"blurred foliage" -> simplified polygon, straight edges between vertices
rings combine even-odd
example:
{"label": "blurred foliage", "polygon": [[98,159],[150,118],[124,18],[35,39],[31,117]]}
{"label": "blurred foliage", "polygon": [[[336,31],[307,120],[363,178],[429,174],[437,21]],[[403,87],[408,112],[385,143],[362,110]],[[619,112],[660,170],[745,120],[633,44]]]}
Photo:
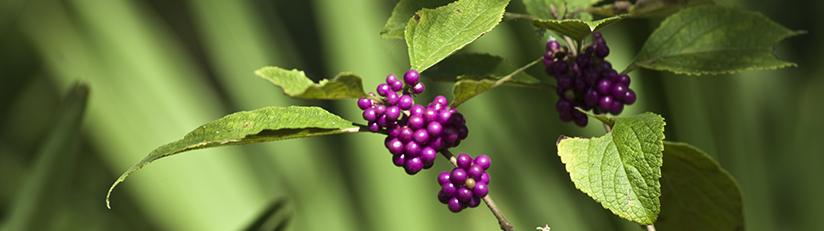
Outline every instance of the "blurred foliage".
{"label": "blurred foliage", "polygon": [[[252,72],[265,65],[299,69],[315,80],[348,70],[362,76],[368,91],[388,74],[406,72],[409,61],[403,40],[381,40],[379,34],[396,1],[368,0],[335,1],[191,0],[186,1],[0,0],[0,127],[0,227],[7,227],[15,199],[39,170],[36,161],[63,99],[76,82],[86,83],[91,91],[80,133],[66,151],[64,174],[39,182],[54,186],[43,197],[48,209],[38,215],[37,230],[235,230],[253,227],[272,202],[284,198],[290,202],[277,213],[288,218],[287,230],[498,230],[497,220],[484,208],[453,214],[436,200],[436,174],[449,168],[441,159],[433,169],[412,177],[392,165],[381,136],[369,134],[340,135],[202,150],[159,161],[134,175],[112,195],[112,210],[106,210],[104,194],[117,175],[159,146],[178,139],[200,125],[236,111],[272,106],[317,105],[357,122],[360,116],[354,100],[330,101],[294,100]],[[748,71],[731,75],[687,76],[644,70],[631,73],[639,101],[624,111],[628,115],[649,111],[662,114],[667,120],[666,140],[687,142],[709,153],[740,182],[747,229],[753,230],[815,230],[824,225],[819,217],[824,211],[823,185],[817,183],[824,174],[821,135],[824,124],[824,77],[821,61],[824,22],[813,18],[824,2],[812,1],[792,5],[778,0],[750,2],[728,0],[718,3],[760,12],[791,29],[812,31],[809,35],[790,38],[780,43],[775,51],[780,59],[798,63],[798,67],[771,71]],[[528,230],[547,224],[555,230],[639,230],[637,225],[613,215],[573,186],[556,153],[554,142],[560,134],[589,137],[604,134],[593,120],[585,130],[556,119],[554,92],[500,87],[474,98],[460,107],[472,132],[454,153],[486,154],[493,158],[491,194],[516,228]],[[546,38],[535,37],[535,28],[527,20],[506,21],[464,49],[501,56],[518,66],[540,57]],[[602,30],[612,47],[610,60],[616,67],[627,66],[660,19],[627,19]],[[437,93],[449,96],[451,84],[425,80],[428,99]],[[525,13],[522,1],[513,1],[507,11]],[[533,77],[546,78],[539,66],[528,70]]]}

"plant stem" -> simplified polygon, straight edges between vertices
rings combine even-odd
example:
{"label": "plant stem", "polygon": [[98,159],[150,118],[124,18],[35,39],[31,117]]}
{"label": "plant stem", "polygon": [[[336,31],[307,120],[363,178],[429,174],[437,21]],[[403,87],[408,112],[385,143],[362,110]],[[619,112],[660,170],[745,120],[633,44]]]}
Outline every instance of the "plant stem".
{"label": "plant stem", "polygon": [[[501,229],[505,231],[514,231],[514,227],[505,217],[503,213],[497,206],[494,202],[490,194],[488,194],[482,198],[489,208],[493,214],[498,220]],[[453,165],[453,166],[457,167],[457,160],[449,150],[442,150],[441,152],[443,156],[449,160]]]}
{"label": "plant stem", "polygon": [[646,227],[648,231],[656,231],[655,226],[654,228],[654,224],[649,224],[651,225],[647,225]]}

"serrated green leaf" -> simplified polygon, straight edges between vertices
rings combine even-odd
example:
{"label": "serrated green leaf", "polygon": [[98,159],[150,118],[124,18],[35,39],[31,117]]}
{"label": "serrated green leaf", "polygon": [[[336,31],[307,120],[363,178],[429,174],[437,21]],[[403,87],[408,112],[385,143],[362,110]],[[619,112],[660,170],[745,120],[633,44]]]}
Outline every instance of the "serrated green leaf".
{"label": "serrated green leaf", "polygon": [[656,17],[661,17],[669,15],[678,11],[684,8],[705,4],[714,4],[713,0],[638,0],[632,8],[631,8],[629,13],[631,17],[641,18]]}
{"label": "serrated green leaf", "polygon": [[455,84],[453,88],[453,94],[454,98],[449,107],[456,108],[464,102],[477,95],[496,87],[504,84],[513,79],[517,75],[533,65],[543,60],[543,57],[538,59],[518,69],[499,79],[478,77],[479,76],[465,76],[460,78]]}
{"label": "serrated green leaf", "polygon": [[707,154],[689,144],[664,141],[663,159],[666,164],[662,168],[661,186],[662,190],[661,201],[661,212],[655,226],[660,230],[744,230],[744,223],[741,193],[735,179]]}
{"label": "serrated green leaf", "polygon": [[387,21],[380,33],[382,39],[404,39],[404,31],[410,19],[416,11],[420,10],[423,8],[435,8],[439,6],[443,6],[455,0],[400,0],[395,6],[390,17]]}
{"label": "serrated green leaf", "polygon": [[580,138],[561,137],[558,142],[558,153],[576,187],[620,217],[645,225],[652,224],[657,218],[660,208],[659,197],[661,193],[659,180],[661,172],[665,120],[661,116],[651,113],[646,113],[636,116],[615,118],[615,124],[609,133],[601,137],[588,139]]}
{"label": "serrated green leaf", "polygon": [[410,62],[412,69],[422,72],[473,41],[496,26],[501,20],[509,0],[460,0],[435,9],[423,9],[415,13],[409,21],[405,31],[405,38],[407,43]]}
{"label": "serrated green leaf", "polygon": [[790,30],[785,27],[774,22],[761,14],[728,7],[713,5],[703,5],[684,9],[672,15],[662,22],[660,27],[652,33],[642,48],[635,61],[635,65],[649,69],[670,71],[679,74],[718,74],[739,72],[744,70],[761,69],[775,69],[797,65],[779,60],[772,54],[774,44],[787,37],[797,35],[804,32]]}
{"label": "serrated green leaf", "polygon": [[593,33],[597,30],[601,29],[628,16],[626,15],[619,15],[606,18],[596,21],[588,21],[576,19],[554,20],[533,20],[533,25],[537,27],[552,30],[569,37],[577,41],[581,41],[585,38]]}
{"label": "serrated green leaf", "polygon": [[[519,68],[501,57],[487,54],[467,53],[452,55],[420,74],[438,81],[447,81],[454,82],[464,78],[481,79],[488,79],[496,81],[510,74]],[[505,84],[520,85],[539,84],[541,81],[524,72],[520,72],[515,75]]]}
{"label": "serrated green leaf", "polygon": [[318,83],[315,83],[305,75],[303,71],[299,71],[295,69],[287,70],[277,67],[264,67],[255,71],[256,75],[266,80],[283,89],[284,93],[294,98],[311,99],[334,99],[357,98],[364,98],[368,95],[364,92],[361,77],[353,73],[346,72],[339,74],[331,80],[326,79],[322,80]]}
{"label": "serrated green leaf", "polygon": [[286,108],[280,107],[268,107],[255,110],[238,112],[208,123],[201,126],[186,135],[180,140],[160,146],[121,175],[111,187],[107,195],[107,206],[109,206],[109,197],[113,189],[128,176],[135,171],[155,160],[186,151],[223,146],[244,144],[265,142],[324,135],[359,132],[359,127],[350,122],[319,107],[311,107],[291,106]]}
{"label": "serrated green leaf", "polygon": [[[556,7],[557,12],[560,17],[565,18],[566,14],[570,12],[576,12],[576,11],[588,8],[601,1],[599,0],[523,0],[524,4],[528,13],[538,18],[547,20],[557,18],[550,12],[550,4]],[[587,15],[583,18],[579,17],[575,17],[575,18],[591,20],[591,16],[587,13],[582,13]]]}

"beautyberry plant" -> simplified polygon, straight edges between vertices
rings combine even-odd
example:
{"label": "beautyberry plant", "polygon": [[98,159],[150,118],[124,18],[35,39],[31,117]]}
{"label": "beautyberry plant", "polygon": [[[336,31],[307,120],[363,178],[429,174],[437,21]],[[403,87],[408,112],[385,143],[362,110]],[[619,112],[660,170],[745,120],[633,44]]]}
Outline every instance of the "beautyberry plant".
{"label": "beautyberry plant", "polygon": [[[601,137],[583,138],[562,136],[556,140],[557,153],[576,187],[616,215],[654,230],[656,226],[666,230],[742,230],[744,225],[740,193],[734,179],[706,154],[693,146],[664,140],[664,118],[651,112],[630,116],[614,117],[639,100],[631,85],[630,71],[641,68],[691,75],[730,73],[754,69],[775,69],[796,65],[776,58],[772,55],[773,45],[782,39],[803,33],[787,29],[760,14],[714,4],[710,1],[639,1],[635,5],[623,1],[597,6],[595,1],[523,0],[527,13],[505,12],[511,0],[399,0],[380,36],[387,39],[404,39],[408,48],[410,70],[401,77],[389,74],[374,92],[364,93],[361,76],[348,72],[314,83],[302,71],[271,67],[260,68],[255,74],[283,89],[284,94],[294,98],[327,100],[354,99],[366,124],[356,124],[318,107],[270,107],[234,113],[199,127],[180,140],[161,146],[123,173],[110,188],[107,203],[113,189],[134,171],[157,159],[195,149],[326,135],[362,132],[385,135],[384,144],[396,166],[403,167],[407,174],[414,175],[433,166],[439,153],[454,166],[451,171],[439,173],[437,199],[454,213],[486,203],[503,231],[514,229],[490,196],[490,156],[452,155],[450,150],[462,144],[470,145],[465,117],[455,109],[473,97],[500,86],[522,87],[554,91],[558,98],[543,105],[554,105],[560,119],[584,127],[592,117],[603,123],[606,133]],[[553,35],[548,41],[541,38],[534,41],[547,49],[534,61],[519,67],[498,56],[457,51],[498,25],[502,20],[514,23],[525,20],[542,31]],[[646,41],[628,68],[618,71],[607,59],[611,52],[604,34],[596,31],[627,18],[642,18],[667,17]],[[416,99],[425,89],[421,76],[454,83],[452,103],[441,94],[430,101]],[[550,80],[534,77],[525,70],[541,61]],[[693,197],[685,194],[716,195],[711,197]],[[690,217],[708,218],[698,222]],[[658,181],[665,174],[669,181]]]}

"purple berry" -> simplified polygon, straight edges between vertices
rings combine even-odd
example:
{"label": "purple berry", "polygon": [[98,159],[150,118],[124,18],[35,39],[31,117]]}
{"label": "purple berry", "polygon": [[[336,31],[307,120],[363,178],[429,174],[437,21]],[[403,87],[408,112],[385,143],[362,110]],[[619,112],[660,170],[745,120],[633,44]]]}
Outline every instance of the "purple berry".
{"label": "purple berry", "polygon": [[397,104],[400,98],[397,94],[397,93],[391,91],[387,93],[385,101],[386,105],[391,106],[393,106]]}
{"label": "purple berry", "polygon": [[425,124],[425,123],[424,119],[420,116],[414,115],[416,116],[410,116],[407,123],[410,128],[416,130],[422,128]]}
{"label": "purple berry", "polygon": [[624,105],[621,103],[614,103],[609,111],[610,111],[611,114],[616,115],[620,114],[623,110],[624,109]]}
{"label": "purple berry", "polygon": [[455,168],[451,171],[450,176],[450,182],[456,185],[463,185],[465,182],[467,178],[467,174],[465,170],[461,168]]}
{"label": "purple berry", "polygon": [[462,186],[459,188],[458,189],[455,197],[461,202],[464,203],[466,203],[470,200],[469,199],[473,197],[473,190],[471,190],[463,186]]}
{"label": "purple berry", "polygon": [[404,81],[406,84],[411,86],[416,84],[419,80],[419,73],[415,70],[408,70],[404,76]]}
{"label": "purple berry", "polygon": [[399,101],[397,105],[401,110],[407,110],[411,109],[414,104],[414,102],[413,98],[409,95],[405,95],[407,94],[400,96]]}
{"label": "purple berry", "polygon": [[474,196],[480,198],[486,196],[488,193],[488,187],[485,183],[481,182],[476,182],[475,187],[472,189]]}
{"label": "purple berry", "polygon": [[618,74],[618,72],[613,69],[608,70],[604,71],[602,73],[603,78],[610,81],[614,83],[617,78]]}
{"label": "purple berry", "polygon": [[441,95],[439,95],[434,98],[433,102],[441,105],[446,106],[448,105],[448,101],[447,98]]}
{"label": "purple berry", "polygon": [[584,98],[584,103],[587,105],[591,106],[595,106],[598,102],[600,98],[600,96],[597,92],[597,90],[591,88],[585,93]]}
{"label": "purple berry", "polygon": [[570,89],[573,87],[574,79],[568,75],[562,74],[557,77],[557,82],[558,88],[565,89]]}
{"label": "purple berry", "polygon": [[595,38],[602,38],[602,34],[600,32],[596,32],[591,35]]}
{"label": "purple berry", "polygon": [[406,143],[404,150],[404,154],[406,155],[407,159],[410,158],[414,158],[419,157],[422,147],[417,143],[413,141],[410,141]]}
{"label": "purple berry", "polygon": [[395,82],[399,81],[398,80],[397,76],[393,74],[389,74],[386,78],[386,83],[391,85],[391,83]]}
{"label": "purple berry", "polygon": [[636,95],[634,91],[630,89],[628,89],[624,98],[624,103],[628,105],[629,105],[633,104],[636,100]]}
{"label": "purple berry", "polygon": [[399,140],[405,143],[410,142],[413,138],[414,131],[410,128],[408,127],[402,127],[398,136]]}
{"label": "purple berry", "polygon": [[554,52],[552,51],[548,51],[543,54],[544,58],[544,61],[551,60],[549,61],[554,60],[555,56],[554,58]]}
{"label": "purple berry", "polygon": [[392,91],[391,87],[387,84],[385,83],[381,83],[383,84],[379,84],[376,90],[377,90],[377,93],[382,96],[386,96],[389,92],[393,92]]}
{"label": "purple berry", "polygon": [[477,180],[475,181],[480,180],[484,172],[484,169],[481,167],[477,165],[471,165],[467,171],[467,177]]}
{"label": "purple berry", "polygon": [[586,126],[588,122],[588,118],[586,117],[581,117],[579,118],[575,118],[574,120],[576,125],[581,126],[579,127],[584,127]]}
{"label": "purple berry", "polygon": [[453,197],[449,199],[448,204],[448,208],[451,212],[456,213],[460,212],[463,208],[463,207],[460,202],[456,197]]}
{"label": "purple berry", "polygon": [[458,131],[458,141],[465,139],[468,135],[468,127],[464,125],[462,125],[458,128],[457,133]]}
{"label": "purple berry", "polygon": [[591,61],[588,55],[579,55],[578,56],[576,59],[576,63],[579,68],[584,69],[589,68]]}
{"label": "purple berry", "polygon": [[564,61],[558,61],[560,62],[556,62],[553,64],[553,68],[555,72],[555,75],[560,75],[564,74],[568,71],[569,67],[567,63]]}
{"label": "purple berry", "polygon": [[364,110],[371,107],[372,106],[372,102],[370,99],[364,98],[360,98],[357,103],[359,108],[362,110]]}
{"label": "purple berry", "polygon": [[448,172],[442,172],[438,175],[438,179],[439,185],[443,185],[447,183],[451,183],[449,179],[450,179],[449,177],[450,173]]}
{"label": "purple berry", "polygon": [[434,162],[437,157],[437,152],[434,148],[427,146],[421,150],[420,155],[421,160],[426,164],[427,163],[434,163]]}
{"label": "purple berry", "polygon": [[438,116],[436,121],[431,121],[434,122],[439,122],[442,124],[450,124],[453,122],[451,121],[452,115],[453,113],[449,110],[442,110],[436,115]]}
{"label": "purple berry", "polygon": [[428,124],[426,129],[429,134],[430,137],[436,137],[441,136],[443,130],[443,126],[438,122],[437,121],[433,121]]}
{"label": "purple berry", "polygon": [[375,132],[379,131],[381,127],[376,123],[378,122],[369,122],[368,125],[368,127],[370,131]]}
{"label": "purple berry", "polygon": [[425,87],[423,83],[422,82],[418,82],[417,85],[416,83],[412,89],[413,94],[421,94],[425,89]]}
{"label": "purple berry", "polygon": [[396,81],[389,84],[391,88],[392,91],[397,92],[401,91],[402,90],[404,85],[402,81]]}
{"label": "purple berry", "polygon": [[375,108],[368,108],[362,113],[363,119],[364,119],[370,122],[375,122],[378,118],[378,116]]}
{"label": "purple berry", "polygon": [[570,92],[572,96],[567,98],[574,98],[575,92],[581,92],[585,91],[588,86],[589,88],[589,85],[587,85],[585,80],[582,78],[576,78],[574,82],[574,92]]}
{"label": "purple berry", "polygon": [[565,99],[561,98],[563,99],[559,99],[556,104],[556,110],[559,112],[567,112],[573,109],[572,103],[569,100]]}
{"label": "purple berry", "polygon": [[628,88],[624,85],[620,84],[613,84],[613,88],[611,92],[611,94],[615,100],[622,101],[625,99]]}
{"label": "purple berry", "polygon": [[394,165],[399,167],[404,166],[405,162],[405,155],[403,154],[399,154],[401,155],[393,155],[392,160]]}
{"label": "purple berry", "polygon": [[391,106],[387,108],[385,114],[387,116],[387,120],[391,122],[392,121],[396,121],[400,115],[401,114],[401,110],[399,107],[395,106]]}
{"label": "purple berry", "polygon": [[457,140],[458,138],[457,129],[454,128],[454,127],[448,126],[450,127],[445,127],[444,132],[443,130],[442,136],[444,139],[444,141],[451,142],[453,142]]}
{"label": "purple berry", "polygon": [[612,82],[608,80],[605,79],[598,82],[597,88],[596,88],[599,94],[604,95],[606,95],[610,94],[612,87]]}
{"label": "purple berry", "polygon": [[561,47],[560,43],[555,40],[551,40],[547,43],[546,48],[549,51],[554,51],[552,52],[558,51],[562,48]]}
{"label": "purple berry", "polygon": [[468,207],[473,208],[474,208],[480,205],[481,199],[473,196],[469,201],[467,204]]}
{"label": "purple berry", "polygon": [[597,57],[602,58],[603,58],[609,55],[609,48],[604,44],[597,44],[599,45],[595,47],[595,51],[594,53]]}
{"label": "purple berry", "polygon": [[392,154],[397,155],[402,154],[405,148],[405,147],[404,143],[399,140],[398,138],[393,138],[388,144],[388,149]]}
{"label": "purple berry", "polygon": [[595,84],[599,78],[599,77],[598,73],[594,70],[589,69],[585,71],[583,76],[586,84],[589,85]]}
{"label": "purple berry", "polygon": [[[480,155],[474,159],[474,165],[481,167],[483,170],[484,171],[488,170],[491,165],[491,159],[486,155]],[[476,180],[480,180],[480,178],[476,178]]]}
{"label": "purple berry", "polygon": [[432,109],[430,108],[426,108],[423,113],[423,117],[426,122],[429,122],[436,121],[437,117],[437,110]]}
{"label": "purple berry", "polygon": [[[610,95],[604,95],[606,96],[602,96],[599,101],[599,105],[600,107],[605,109],[609,109],[613,107],[614,101],[613,97]],[[619,102],[618,104],[620,104]]]}
{"label": "purple berry", "polygon": [[456,159],[456,163],[458,167],[465,170],[469,170],[469,168],[472,164],[473,159],[468,155],[463,153],[462,153],[458,155]]}
{"label": "purple berry", "polygon": [[454,184],[450,182],[442,185],[442,190],[446,195],[450,197],[454,197],[457,192],[458,188]]}
{"label": "purple berry", "polygon": [[412,175],[413,175],[419,172],[423,169],[423,163],[419,157],[414,157],[416,158],[407,159],[404,165],[404,168],[407,174]]}
{"label": "purple berry", "polygon": [[427,144],[429,140],[429,136],[428,132],[426,128],[422,128],[417,130],[416,130],[413,135],[413,139],[416,143],[421,144]]}
{"label": "purple berry", "polygon": [[612,70],[612,66],[610,62],[603,60],[600,65],[600,69],[602,72],[605,71]]}
{"label": "purple berry", "polygon": [[419,105],[415,105],[410,108],[410,116],[419,115],[417,116],[422,116],[425,110],[423,106]]}
{"label": "purple berry", "polygon": [[629,86],[631,81],[630,77],[628,75],[624,74],[619,74],[613,82],[624,85],[625,86]]}
{"label": "purple berry", "polygon": [[482,175],[480,180],[476,181],[476,186],[479,183],[483,182],[484,184],[489,185],[490,179],[488,172],[487,174],[485,171]]}
{"label": "purple berry", "polygon": [[450,198],[452,198],[451,196],[447,196],[443,191],[444,190],[440,190],[438,193],[438,197],[437,195],[439,202],[441,202],[443,204],[447,204]]}
{"label": "purple berry", "polygon": [[445,146],[442,137],[437,137],[429,142],[429,147],[431,147],[436,150],[441,150],[446,147]]}

